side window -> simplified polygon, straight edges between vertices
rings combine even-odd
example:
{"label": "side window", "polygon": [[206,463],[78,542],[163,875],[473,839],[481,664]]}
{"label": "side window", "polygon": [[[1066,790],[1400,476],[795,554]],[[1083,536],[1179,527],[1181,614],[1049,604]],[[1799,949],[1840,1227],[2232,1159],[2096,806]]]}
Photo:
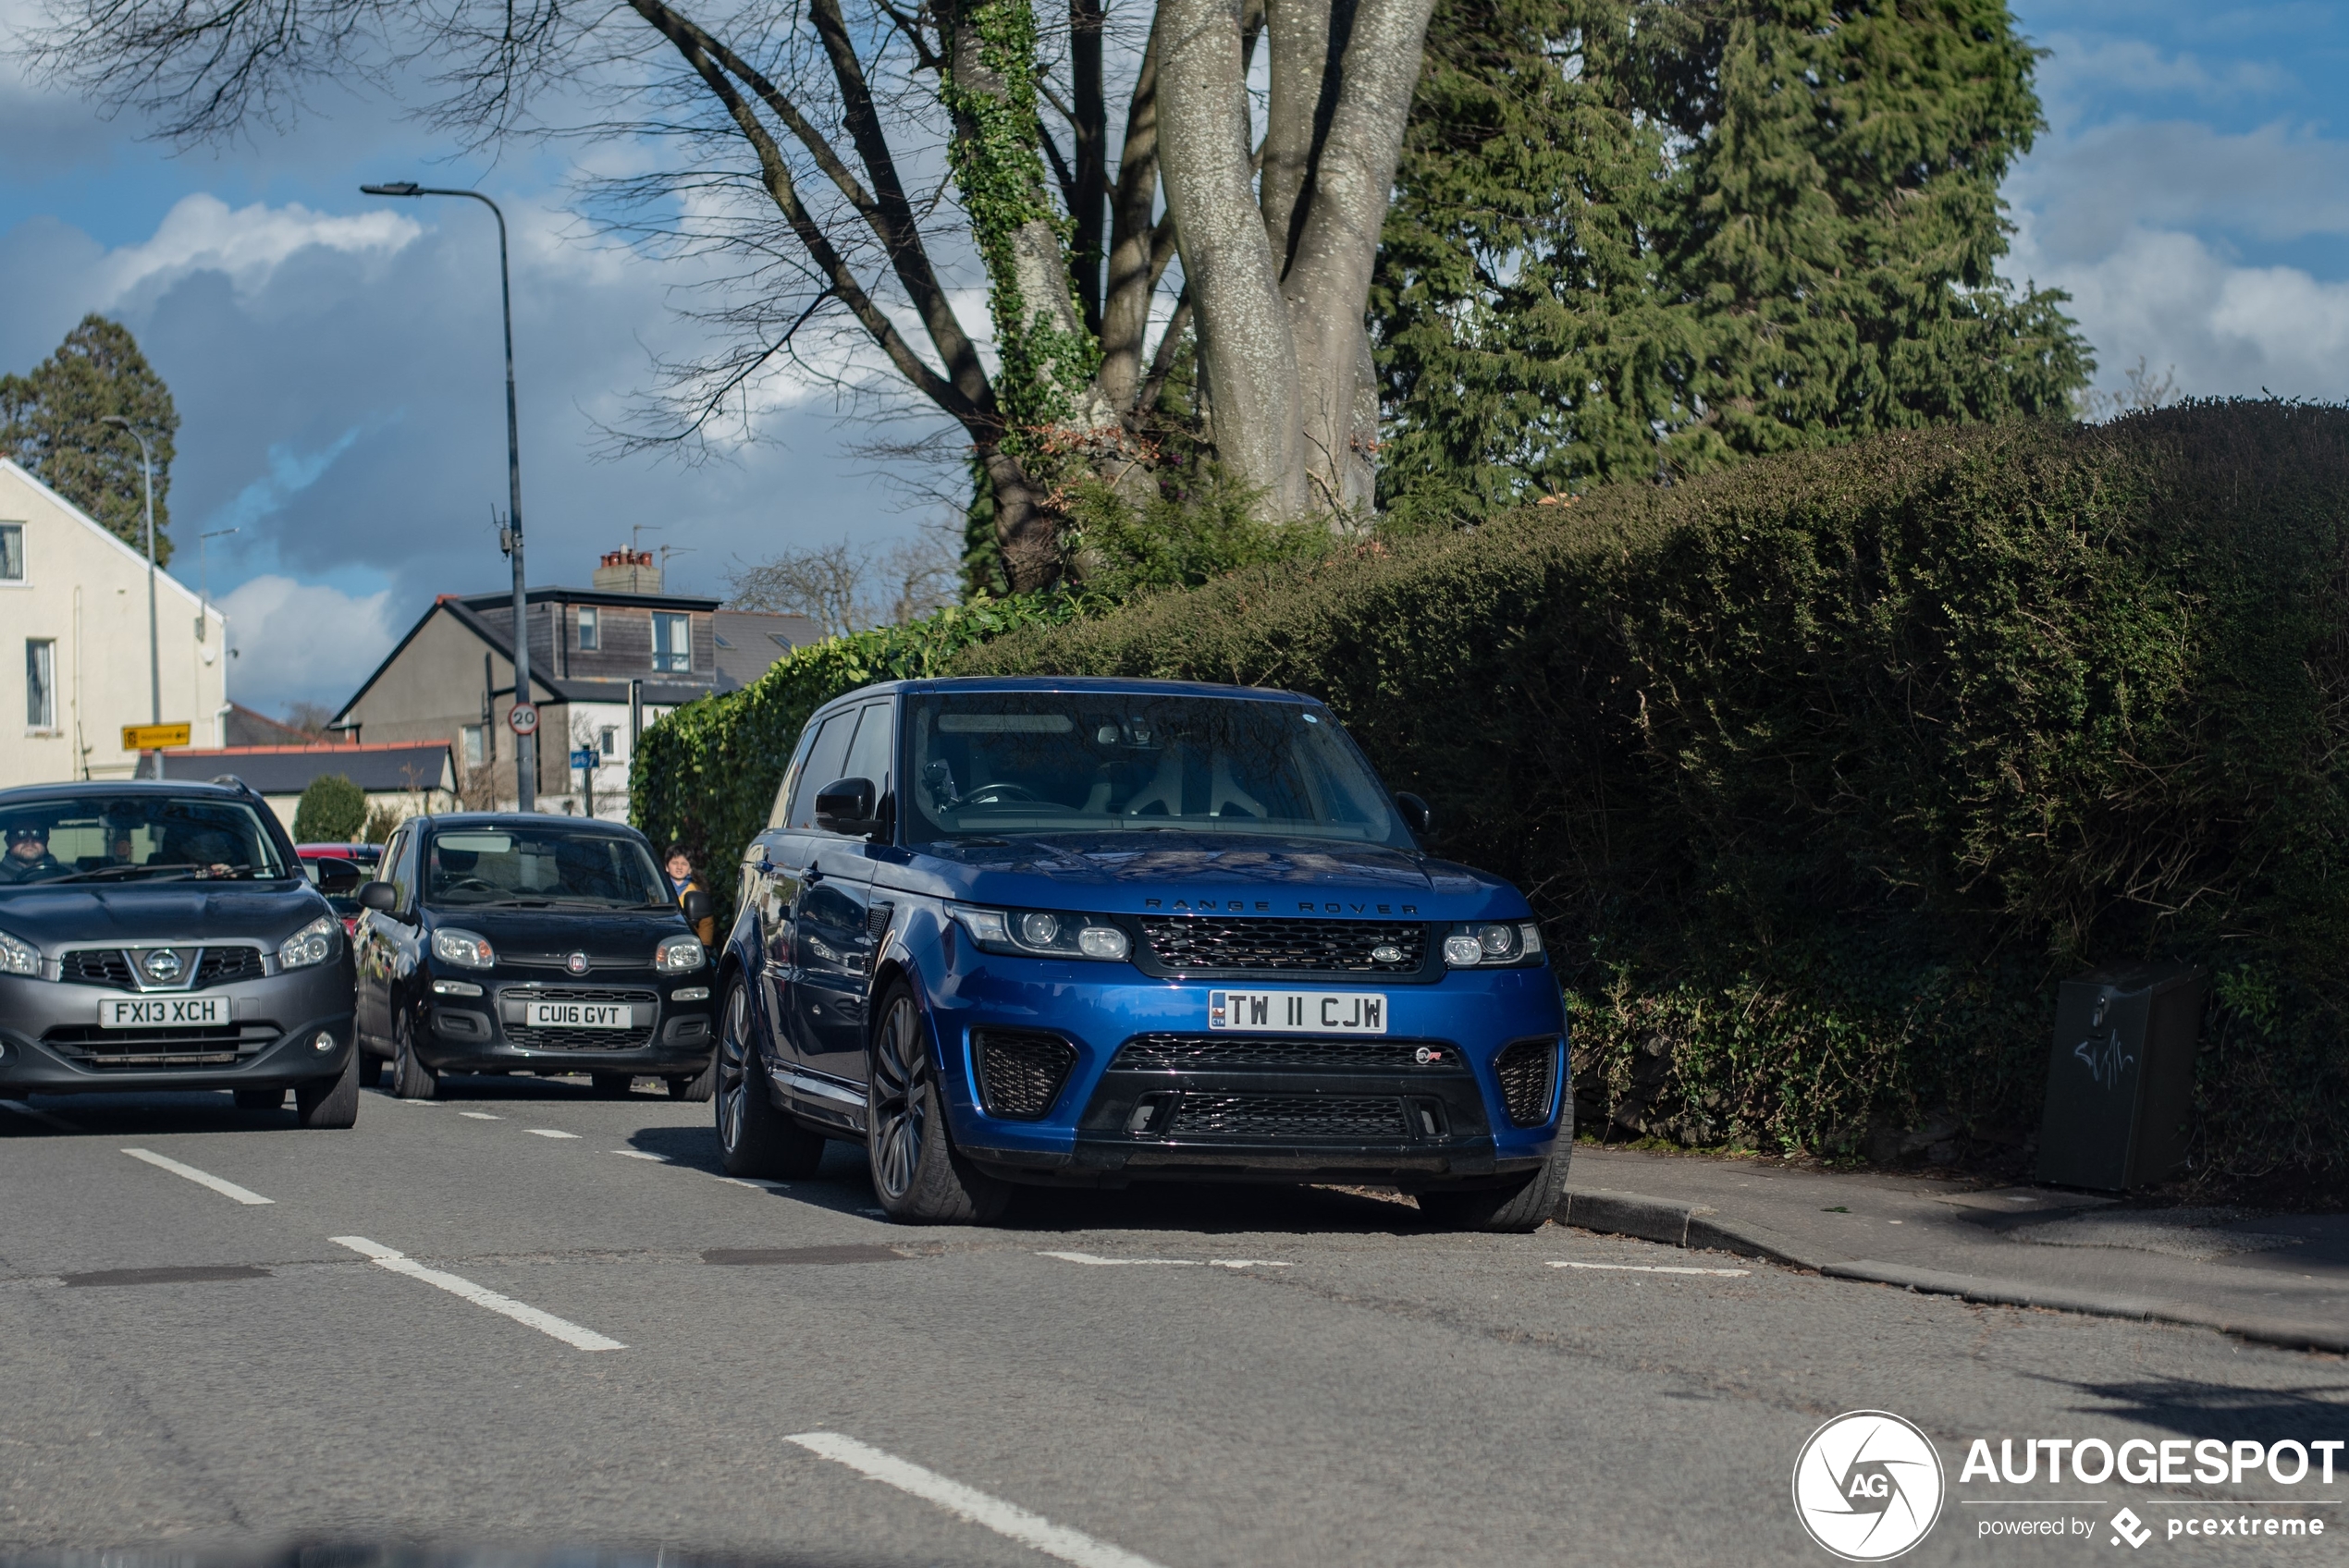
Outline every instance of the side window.
{"label": "side window", "polygon": [[852,707],[826,718],[794,786],[789,825],[793,829],[814,829],[814,800],[821,787],[842,777],[841,770],[858,713]]}
{"label": "side window", "polygon": [[888,793],[891,753],[891,704],[881,703],[864,706],[861,721],[840,777],[867,778],[872,782],[877,799]]}
{"label": "side window", "polygon": [[767,824],[768,830],[782,828],[788,825],[788,807],[795,786],[805,768],[817,731],[810,728],[805,729],[794,754],[778,789]]}
{"label": "side window", "polygon": [[387,848],[382,862],[382,876],[393,885],[398,896],[395,913],[404,914],[412,911],[414,883],[412,856],[411,851],[416,836],[413,830],[403,828],[396,832]]}

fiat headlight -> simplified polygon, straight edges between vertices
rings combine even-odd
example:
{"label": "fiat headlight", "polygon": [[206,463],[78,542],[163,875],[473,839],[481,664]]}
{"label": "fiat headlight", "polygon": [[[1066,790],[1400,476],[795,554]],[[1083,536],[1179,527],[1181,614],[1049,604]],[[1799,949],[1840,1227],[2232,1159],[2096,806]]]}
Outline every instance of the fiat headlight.
{"label": "fiat headlight", "polygon": [[1045,911],[1010,911],[950,903],[947,910],[974,943],[986,951],[1030,956],[1089,959],[1109,962],[1124,961],[1131,955],[1131,942],[1126,931],[1101,916]]}
{"label": "fiat headlight", "polygon": [[39,951],[30,945],[4,932],[0,932],[0,974],[37,976],[41,974],[41,959]]}
{"label": "fiat headlight", "polygon": [[432,954],[437,960],[458,967],[485,970],[494,967],[496,961],[493,948],[486,937],[475,933],[459,928],[442,928],[435,931],[432,942]]}
{"label": "fiat headlight", "polygon": [[672,937],[662,941],[656,949],[655,969],[662,974],[684,974],[702,967],[706,961],[706,951],[701,942],[694,937],[688,935]]}
{"label": "fiat headlight", "polygon": [[1445,962],[1449,968],[1528,966],[1543,962],[1543,947],[1538,926],[1531,921],[1495,922],[1461,923],[1451,927],[1442,941]]}
{"label": "fiat headlight", "polygon": [[334,955],[342,930],[338,916],[330,914],[317,918],[282,943],[277,950],[277,963],[282,971],[312,966],[325,962]]}

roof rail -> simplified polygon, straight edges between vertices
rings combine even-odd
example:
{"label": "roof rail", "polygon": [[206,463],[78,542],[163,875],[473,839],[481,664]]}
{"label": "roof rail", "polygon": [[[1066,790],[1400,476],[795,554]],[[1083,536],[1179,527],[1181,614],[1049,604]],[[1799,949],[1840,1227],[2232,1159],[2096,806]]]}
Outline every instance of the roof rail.
{"label": "roof rail", "polygon": [[257,795],[256,791],[238,775],[225,773],[212,778],[209,781],[212,785],[232,788],[248,795]]}

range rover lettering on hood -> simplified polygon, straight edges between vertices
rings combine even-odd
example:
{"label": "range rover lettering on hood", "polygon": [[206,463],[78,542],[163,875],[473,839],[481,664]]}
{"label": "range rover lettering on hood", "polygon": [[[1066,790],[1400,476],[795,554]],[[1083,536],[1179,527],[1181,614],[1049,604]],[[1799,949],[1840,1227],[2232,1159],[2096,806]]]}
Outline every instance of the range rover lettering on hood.
{"label": "range rover lettering on hood", "polygon": [[[1164,900],[1154,898],[1143,900],[1145,909],[1202,913],[1272,913],[1273,900],[1216,900],[1207,899]],[[1317,902],[1300,900],[1296,907],[1302,913],[1417,914],[1417,905],[1342,901]]]}

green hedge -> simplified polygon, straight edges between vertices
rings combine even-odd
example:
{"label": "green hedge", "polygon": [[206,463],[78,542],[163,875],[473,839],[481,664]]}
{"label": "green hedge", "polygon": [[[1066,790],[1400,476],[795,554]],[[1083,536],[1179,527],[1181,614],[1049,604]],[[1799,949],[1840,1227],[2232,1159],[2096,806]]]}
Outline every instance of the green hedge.
{"label": "green hedge", "polygon": [[960,654],[957,672],[1123,673],[1259,683],[1315,692],[1342,713],[1390,782],[1435,803],[1440,850],[1518,879],[1549,925],[1576,1016],[1579,1093],[1587,1124],[1699,1143],[1882,1153],[1960,1136],[2014,1143],[2035,1133],[2056,981],[2089,962],[2143,956],[2200,961],[2216,974],[2198,1086],[2197,1170],[2206,1174],[2343,1173],[2349,935],[2349,410],[2301,404],[2199,403],[2096,427],[2035,423],[1896,434],[1668,487],[1627,485],[1455,534],[1373,545],[1337,557],[1253,570],[1077,624],[1024,630]]}
{"label": "green hedge", "polygon": [[1019,627],[1055,625],[1083,612],[1085,600],[1054,594],[948,607],[910,625],[875,629],[810,645],[785,656],[748,688],[695,701],[667,715],[645,731],[631,767],[631,820],[662,849],[673,842],[687,846],[707,887],[722,906],[732,901],[741,851],[762,827],[807,716],[835,696],[876,681],[939,674],[951,655],[977,642]]}

